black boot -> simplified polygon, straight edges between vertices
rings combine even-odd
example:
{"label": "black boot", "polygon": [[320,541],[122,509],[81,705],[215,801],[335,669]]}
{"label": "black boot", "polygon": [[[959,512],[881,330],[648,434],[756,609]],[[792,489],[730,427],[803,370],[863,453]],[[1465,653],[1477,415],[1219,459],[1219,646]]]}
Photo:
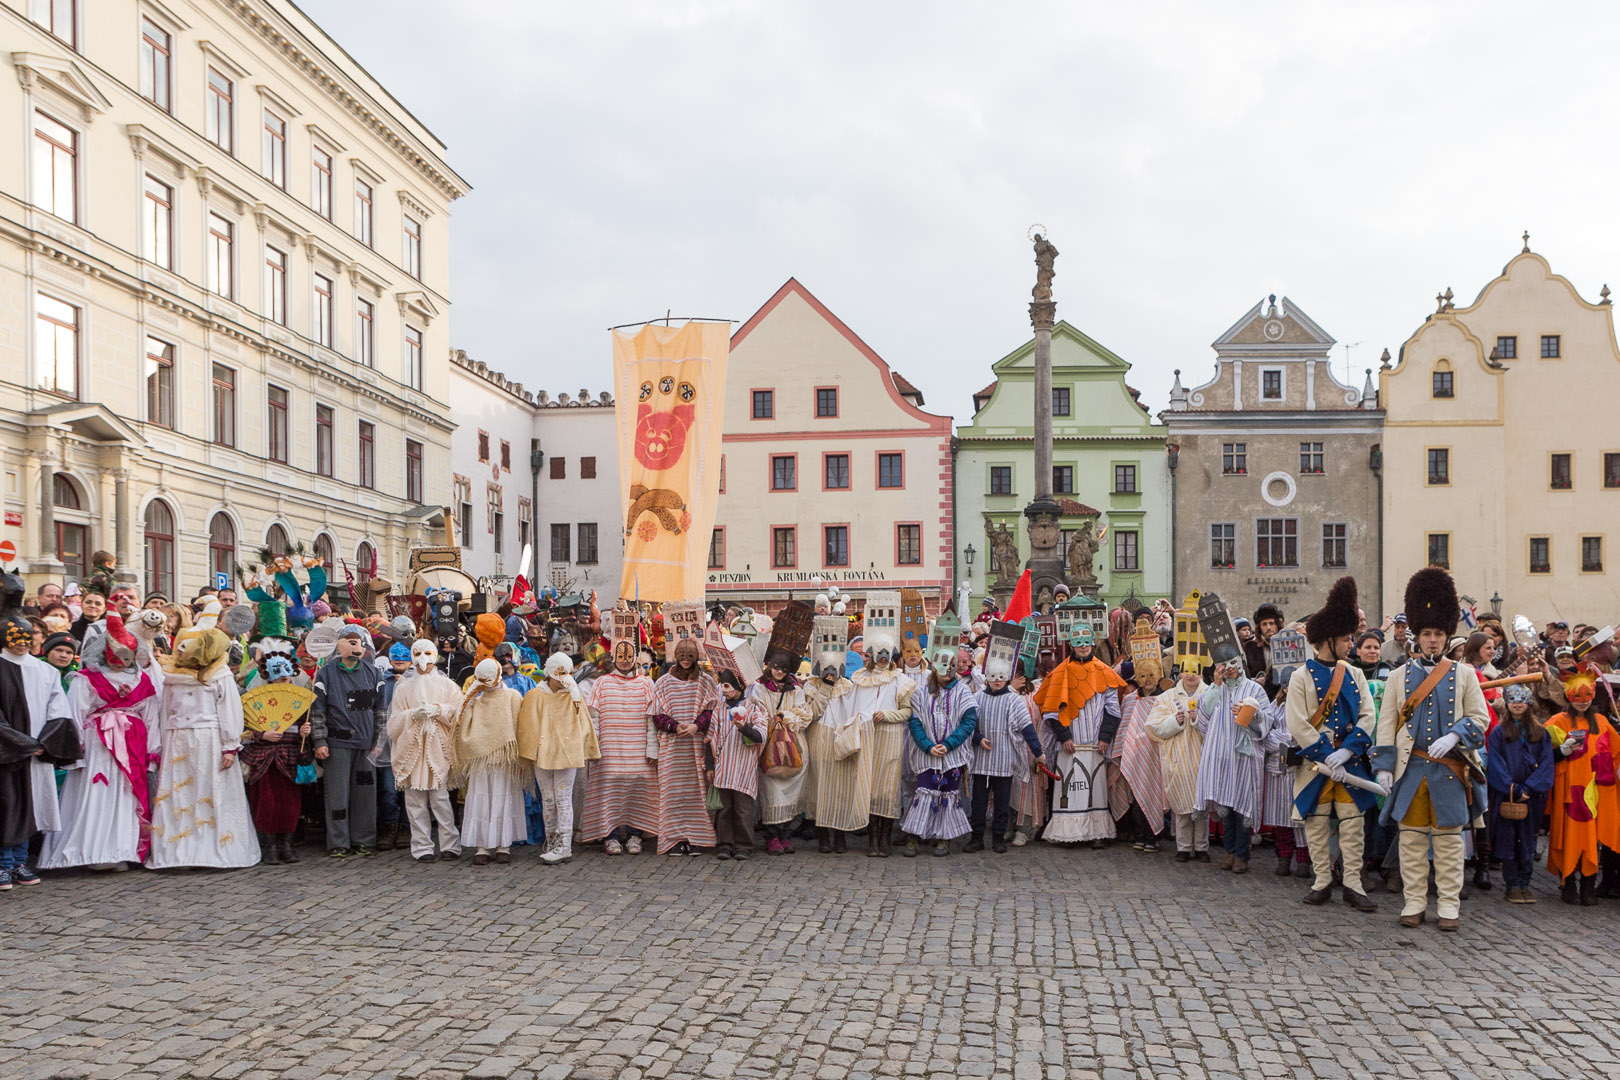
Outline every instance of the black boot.
{"label": "black boot", "polygon": [[892,853],[892,835],[894,824],[894,819],[880,818],[873,819],[877,830],[877,858],[889,858]]}
{"label": "black boot", "polygon": [[277,842],[277,856],[280,862],[289,864],[301,861],[292,846],[290,832],[279,836]]}
{"label": "black boot", "polygon": [[830,835],[830,830],[822,828],[816,828],[816,834],[819,854],[829,854],[833,852],[833,848]]}
{"label": "black boot", "polygon": [[1596,892],[1597,875],[1582,875],[1579,890],[1579,901],[1581,906],[1595,906],[1599,903]]}
{"label": "black boot", "polygon": [[1473,886],[1483,891],[1490,891],[1493,885],[1490,878],[1485,859],[1476,859],[1473,877]]}
{"label": "black boot", "polygon": [[828,831],[831,833],[833,854],[842,854],[846,852],[846,840],[845,831],[834,829]]}
{"label": "black boot", "polygon": [[1582,876],[1577,872],[1572,874],[1564,880],[1560,894],[1561,898],[1564,903],[1573,905],[1579,902],[1578,892]]}

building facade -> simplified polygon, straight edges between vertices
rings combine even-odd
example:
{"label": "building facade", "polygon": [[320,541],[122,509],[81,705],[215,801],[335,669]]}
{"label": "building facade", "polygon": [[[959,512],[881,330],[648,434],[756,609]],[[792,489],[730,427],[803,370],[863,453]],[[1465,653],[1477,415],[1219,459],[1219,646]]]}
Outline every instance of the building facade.
{"label": "building facade", "polygon": [[281,0],[76,0],[0,0],[0,16],[15,77],[0,86],[0,276],[0,431],[4,432],[5,529],[30,580],[82,575],[95,548],[117,553],[121,571],[149,591],[187,595],[269,544],[303,543],[332,561],[396,575],[450,493],[448,395],[449,205],[469,189],[446,162],[443,145],[298,8]]}
{"label": "building facade", "polygon": [[[1083,580],[1089,567],[1097,597],[1113,605],[1133,595],[1145,601],[1170,594],[1169,489],[1164,428],[1153,420],[1126,381],[1129,363],[1061,319],[1052,331],[1053,447],[1053,496],[1062,508],[1060,548],[1073,580]],[[1034,338],[993,364],[995,381],[974,396],[973,420],[958,427],[955,478],[957,523],[963,538],[955,554],[958,579],[970,583],[973,611],[988,593],[1005,600],[1030,553],[1024,508],[1034,496]],[[976,557],[969,566],[966,550],[971,543]]]}
{"label": "building facade", "polygon": [[458,350],[451,357],[450,403],[458,426],[451,439],[451,509],[462,554],[462,568],[476,579],[488,581],[492,594],[508,596],[526,544],[534,545],[528,577],[536,590],[549,583],[562,590],[596,591],[601,604],[610,605],[618,595],[623,555],[614,399],[611,394],[533,392]]}
{"label": "building facade", "polygon": [[848,590],[915,588],[934,611],[951,592],[952,553],[950,418],[924,411],[922,395],[796,280],[791,279],[733,335],[728,366],[719,506],[709,554],[708,599],[747,603],[768,611],[814,590],[813,577]]}
{"label": "building facade", "polygon": [[1387,412],[1384,435],[1386,568],[1385,605],[1397,607],[1408,575],[1427,564],[1444,565],[1480,607],[1526,614],[1538,624],[1553,619],[1608,622],[1620,598],[1607,556],[1609,540],[1620,536],[1620,431],[1603,410],[1620,392],[1620,357],[1606,285],[1599,303],[1587,301],[1538,254],[1529,251],[1527,236],[1524,249],[1466,307],[1455,307],[1447,294],[1401,349],[1397,364],[1380,372],[1380,396]]}
{"label": "building facade", "polygon": [[1212,380],[1191,390],[1183,388],[1178,370],[1164,419],[1171,451],[1176,598],[1195,588],[1215,592],[1238,614],[1250,614],[1263,602],[1274,602],[1291,618],[1313,612],[1331,581],[1349,573],[1357,578],[1366,615],[1375,624],[1381,619],[1379,446],[1383,417],[1369,379],[1361,392],[1338,381],[1331,371],[1330,354],[1335,340],[1287,298],[1272,297],[1258,303],[1213,343],[1217,367]]}

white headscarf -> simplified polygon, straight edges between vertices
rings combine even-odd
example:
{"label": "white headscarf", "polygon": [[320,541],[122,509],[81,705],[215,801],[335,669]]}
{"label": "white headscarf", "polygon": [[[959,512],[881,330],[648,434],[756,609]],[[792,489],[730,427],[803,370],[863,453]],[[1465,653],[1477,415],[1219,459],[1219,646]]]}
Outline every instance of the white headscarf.
{"label": "white headscarf", "polygon": [[582,694],[572,675],[573,664],[569,656],[563,653],[555,653],[547,660],[544,669],[544,674],[550,679],[554,679],[565,687],[575,702],[582,701]]}

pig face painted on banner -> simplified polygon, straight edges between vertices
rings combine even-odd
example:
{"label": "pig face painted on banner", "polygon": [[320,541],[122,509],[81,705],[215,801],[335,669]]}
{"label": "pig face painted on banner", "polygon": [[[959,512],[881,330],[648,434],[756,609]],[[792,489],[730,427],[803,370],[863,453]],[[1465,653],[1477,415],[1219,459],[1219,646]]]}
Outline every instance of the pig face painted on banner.
{"label": "pig face painted on banner", "polygon": [[666,374],[655,382],[648,380],[641,384],[637,411],[635,453],[637,461],[646,468],[660,471],[672,467],[682,456],[695,412],[696,388],[691,382],[677,380]]}

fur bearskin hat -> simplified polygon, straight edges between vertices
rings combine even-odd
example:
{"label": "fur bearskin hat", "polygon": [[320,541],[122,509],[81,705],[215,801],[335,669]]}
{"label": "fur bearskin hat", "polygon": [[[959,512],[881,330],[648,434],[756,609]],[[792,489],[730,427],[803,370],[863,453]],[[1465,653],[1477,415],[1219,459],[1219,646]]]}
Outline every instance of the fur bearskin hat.
{"label": "fur bearskin hat", "polygon": [[1414,637],[1424,629],[1439,629],[1449,636],[1455,633],[1461,617],[1460,603],[1455,585],[1449,573],[1437,567],[1427,567],[1415,573],[1410,579],[1405,590],[1404,609],[1411,633]]}
{"label": "fur bearskin hat", "polygon": [[1308,642],[1314,645],[1355,633],[1359,622],[1357,586],[1354,577],[1346,576],[1337,580],[1330,589],[1322,608],[1307,618],[1305,625],[1305,632]]}
{"label": "fur bearskin hat", "polygon": [[1279,629],[1286,624],[1282,610],[1274,603],[1267,602],[1261,604],[1254,613],[1252,623],[1257,632],[1261,622],[1267,619],[1275,620]]}

